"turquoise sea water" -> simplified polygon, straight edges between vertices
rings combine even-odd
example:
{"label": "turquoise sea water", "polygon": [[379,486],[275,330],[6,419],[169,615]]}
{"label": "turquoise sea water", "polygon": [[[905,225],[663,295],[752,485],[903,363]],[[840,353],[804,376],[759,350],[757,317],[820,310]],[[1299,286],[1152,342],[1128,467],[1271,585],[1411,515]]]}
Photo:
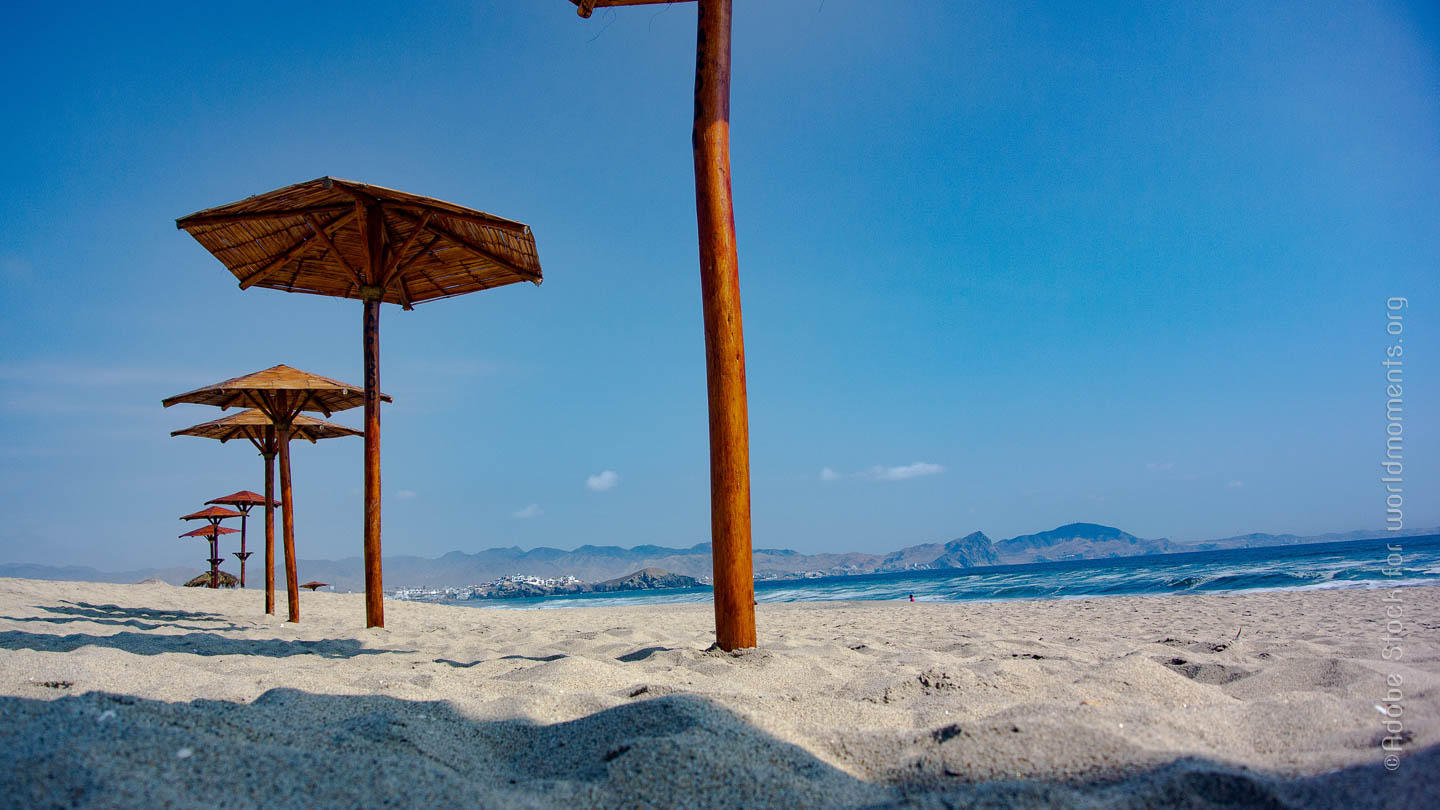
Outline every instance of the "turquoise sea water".
{"label": "turquoise sea water", "polygon": [[[1410,537],[1065,562],[759,582],[755,583],[758,602],[845,600],[906,600],[951,602],[1020,599],[1054,599],[1291,589],[1349,588],[1440,585],[1440,535]],[[500,609],[638,605],[710,601],[710,587],[519,599],[470,600],[454,604]],[[1386,575],[1388,543],[1401,546],[1400,576]]]}

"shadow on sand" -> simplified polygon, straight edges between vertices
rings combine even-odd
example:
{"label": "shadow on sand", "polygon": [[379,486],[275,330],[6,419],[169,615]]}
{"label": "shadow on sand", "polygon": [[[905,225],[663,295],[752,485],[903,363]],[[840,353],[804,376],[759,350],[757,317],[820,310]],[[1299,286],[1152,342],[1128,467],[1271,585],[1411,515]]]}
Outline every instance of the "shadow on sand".
{"label": "shadow on sand", "polygon": [[27,649],[45,652],[68,652],[84,647],[109,647],[140,655],[157,655],[167,653],[185,653],[204,656],[248,655],[282,658],[303,655],[314,655],[326,658],[352,658],[358,656],[414,652],[406,650],[365,648],[361,642],[351,639],[293,640],[271,639],[239,639],[203,632],[176,634],[121,632],[110,635],[73,634],[67,635],[39,634],[19,631],[0,631],[0,649]]}
{"label": "shadow on sand", "polygon": [[121,607],[113,604],[96,604],[61,600],[59,605],[34,605],[38,609],[53,613],[96,618],[125,619],[137,619],[161,622],[178,620],[228,622],[221,614],[195,611]]}
{"label": "shadow on sand", "polygon": [[0,783],[21,806],[197,806],[224,795],[228,806],[436,806],[617,807],[626,806],[745,807],[1147,807],[1344,808],[1436,806],[1433,774],[1440,763],[1440,746],[1407,753],[1396,773],[1386,773],[1378,762],[1316,777],[1287,779],[1200,759],[1186,759],[1127,774],[1093,774],[1084,781],[967,782],[961,779],[920,782],[903,779],[865,781],[759,729],[726,708],[697,696],[675,695],[635,701],[568,722],[544,726],[522,721],[475,721],[443,702],[411,702],[383,696],[331,696],[276,688],[247,704],[201,700],[177,704],[95,692],[56,699],[0,698],[0,743],[9,754],[0,765]]}
{"label": "shadow on sand", "polygon": [[[556,654],[545,656],[529,656],[517,654],[505,655],[492,660],[500,661],[507,660],[523,660],[537,662],[550,662],[567,658],[566,654]],[[467,663],[448,659],[434,659],[434,663],[445,664],[457,668],[471,668],[485,662],[486,659],[479,659]]]}
{"label": "shadow on sand", "polygon": [[210,625],[204,626],[169,622],[161,623],[147,622],[136,619],[119,619],[79,616],[62,616],[50,617],[44,616],[24,617],[0,616],[2,620],[20,623],[46,623],[56,625],[83,622],[106,626],[124,626],[142,630],[158,630],[170,628],[203,632],[217,632],[236,631],[246,629],[238,625],[220,626]]}

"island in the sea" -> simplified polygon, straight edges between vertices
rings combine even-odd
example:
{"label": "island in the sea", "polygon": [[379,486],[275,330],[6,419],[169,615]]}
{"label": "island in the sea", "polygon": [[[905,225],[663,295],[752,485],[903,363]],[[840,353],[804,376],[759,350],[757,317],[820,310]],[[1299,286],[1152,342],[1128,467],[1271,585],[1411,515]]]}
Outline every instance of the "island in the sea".
{"label": "island in the sea", "polygon": [[521,574],[501,576],[489,583],[459,587],[435,588],[409,588],[399,589],[389,594],[392,598],[414,601],[444,601],[519,598],[642,590],[688,588],[707,584],[696,578],[673,573],[654,567],[648,567],[623,576],[596,583],[588,583],[571,576],[545,578]]}

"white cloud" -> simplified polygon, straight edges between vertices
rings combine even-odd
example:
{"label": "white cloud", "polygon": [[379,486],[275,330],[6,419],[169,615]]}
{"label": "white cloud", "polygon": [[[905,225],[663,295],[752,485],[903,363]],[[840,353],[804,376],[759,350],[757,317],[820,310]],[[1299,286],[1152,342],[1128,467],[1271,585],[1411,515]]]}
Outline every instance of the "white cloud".
{"label": "white cloud", "polygon": [[1150,462],[1145,465],[1148,470],[1155,471],[1168,471],[1173,469],[1176,464],[1172,461],[1168,461],[1166,462]]}
{"label": "white cloud", "polygon": [[1227,483],[1226,486],[1227,489],[1234,489],[1243,488],[1245,482],[1238,480],[1234,480]]}
{"label": "white cloud", "polygon": [[406,489],[401,489],[394,493],[396,498],[402,500],[409,500],[417,497],[417,491]]}
{"label": "white cloud", "polygon": [[528,519],[538,517],[544,514],[544,510],[537,504],[532,503],[521,509],[513,513],[512,516],[517,519]]}
{"label": "white cloud", "polygon": [[618,473],[612,470],[606,470],[598,474],[589,476],[586,478],[586,487],[592,491],[601,492],[609,490],[618,485],[620,479]]}
{"label": "white cloud", "polygon": [[837,480],[843,476],[827,466],[822,468],[819,474],[820,480],[825,481],[832,481]]}
{"label": "white cloud", "polygon": [[864,476],[877,481],[899,481],[919,477],[940,474],[946,472],[946,468],[942,465],[925,462],[915,462],[911,464],[887,467],[880,465],[873,466]]}

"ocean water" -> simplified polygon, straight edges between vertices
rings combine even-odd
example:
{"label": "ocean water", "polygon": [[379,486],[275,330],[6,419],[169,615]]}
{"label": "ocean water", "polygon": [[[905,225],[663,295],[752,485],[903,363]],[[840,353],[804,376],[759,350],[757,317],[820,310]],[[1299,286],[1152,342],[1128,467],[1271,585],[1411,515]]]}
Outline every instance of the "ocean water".
{"label": "ocean water", "polygon": [[[917,601],[949,602],[1237,592],[1245,591],[1440,585],[1440,535],[1409,537],[1064,562],[756,582],[756,597],[759,602],[851,600],[907,600],[912,593]],[[502,609],[531,609],[705,602],[713,598],[708,587],[516,599],[469,600],[453,604]],[[1402,546],[1400,576],[1385,575],[1388,542]]]}

